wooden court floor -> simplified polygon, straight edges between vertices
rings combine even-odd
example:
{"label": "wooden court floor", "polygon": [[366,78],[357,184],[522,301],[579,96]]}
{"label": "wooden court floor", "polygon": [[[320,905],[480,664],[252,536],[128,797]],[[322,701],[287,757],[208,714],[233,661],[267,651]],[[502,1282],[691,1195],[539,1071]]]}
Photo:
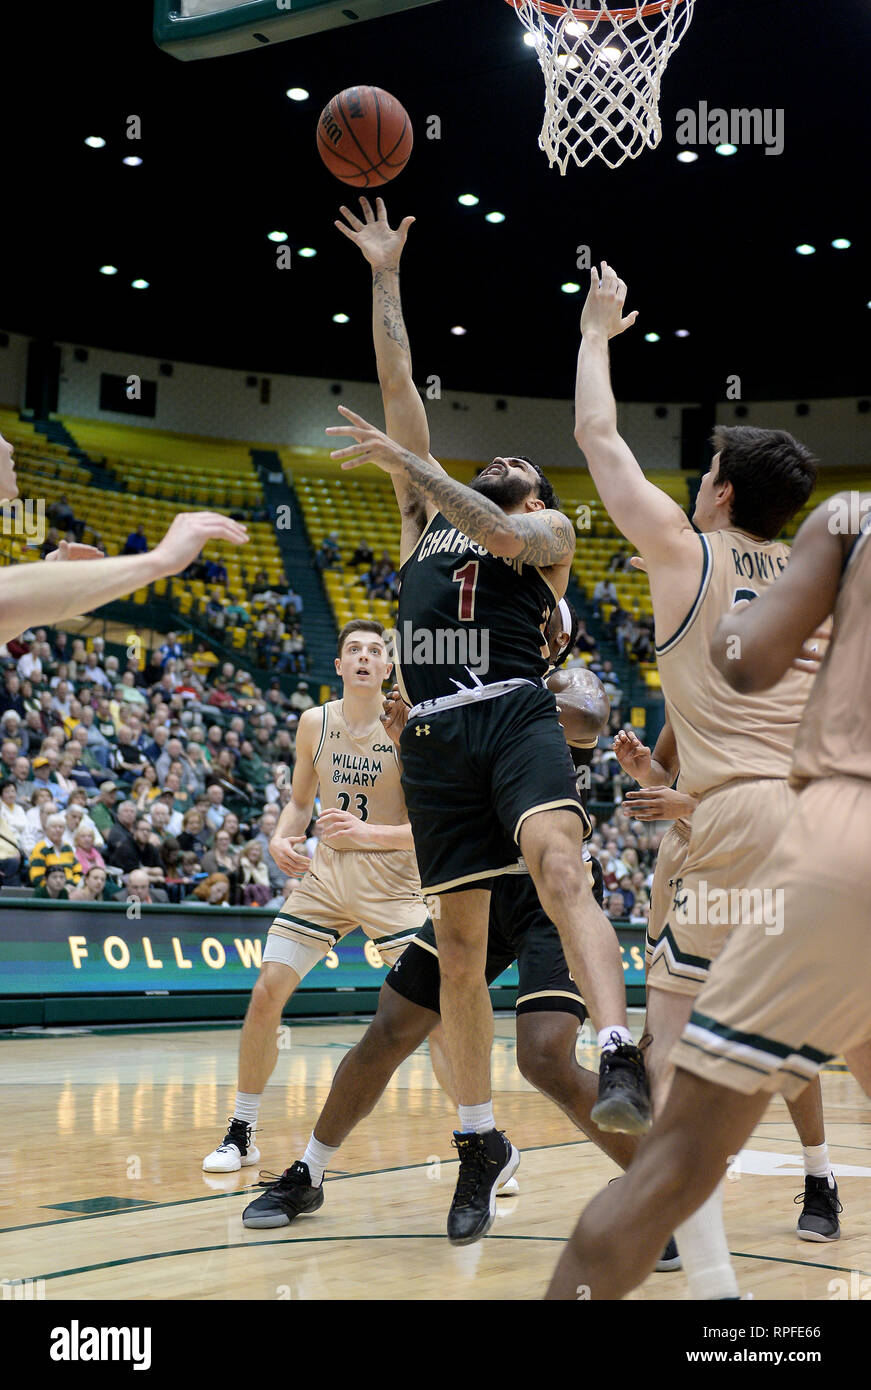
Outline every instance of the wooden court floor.
{"label": "wooden court floor", "polygon": [[[321,1211],[278,1231],[245,1231],[239,1219],[259,1176],[255,1168],[224,1176],[203,1174],[201,1160],[222,1138],[235,1096],[236,1028],[14,1034],[0,1038],[0,1281],[23,1280],[44,1299],[457,1300],[539,1298],[581,1207],[617,1170],[551,1103],[530,1089],[516,1070],[513,1019],[497,1018],[493,1070],[497,1120],[523,1152],[517,1196],[499,1200],[497,1221],[487,1239],[463,1250],[449,1247],[443,1230],[456,1175],[452,1106],[435,1083],[425,1048],[404,1063],[378,1108],[340,1150]],[[832,1244],[806,1244],[796,1237],[794,1196],[803,1186],[799,1144],[782,1102],[775,1098],[725,1189],[727,1231],[741,1288],[758,1299],[825,1300],[871,1276],[871,1105],[850,1075],[834,1067],[822,1077],[829,1143],[843,1202],[842,1239]],[[277,1173],[301,1155],[337,1063],[363,1031],[359,1021],[293,1025],[260,1111],[261,1168]],[[682,1273],[653,1274],[633,1298],[684,1299],[687,1285]]]}

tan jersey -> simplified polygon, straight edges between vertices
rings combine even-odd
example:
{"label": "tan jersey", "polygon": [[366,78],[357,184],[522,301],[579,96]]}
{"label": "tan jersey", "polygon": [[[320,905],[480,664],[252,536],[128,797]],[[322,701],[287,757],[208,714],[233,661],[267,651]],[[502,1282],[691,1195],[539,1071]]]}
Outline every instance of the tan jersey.
{"label": "tan jersey", "polygon": [[813,677],[791,670],[773,689],[759,694],[740,694],[732,690],[714,666],[710,654],[711,637],[721,617],[740,599],[751,599],[772,585],[786,566],[790,549],[781,542],[761,542],[738,530],[726,529],[699,536],[704,561],[698,593],[687,617],[669,640],[657,647],[658,668],[675,735],[680,762],[682,790],[695,797],[738,778],[784,778],[789,775],[795,739]]}
{"label": "tan jersey", "polygon": [[847,561],[834,611],[834,626],[829,648],[813,687],[796,741],[792,775],[794,785],[803,786],[811,779],[839,776],[871,778],[871,562],[871,544],[867,529],[858,538]]}
{"label": "tan jersey", "polygon": [[378,718],[364,734],[355,737],[350,732],[342,711],[343,701],[331,701],[322,706],[322,723],[313,762],[319,777],[319,793],[322,809],[341,809],[376,824],[406,825],[408,819],[394,746]]}

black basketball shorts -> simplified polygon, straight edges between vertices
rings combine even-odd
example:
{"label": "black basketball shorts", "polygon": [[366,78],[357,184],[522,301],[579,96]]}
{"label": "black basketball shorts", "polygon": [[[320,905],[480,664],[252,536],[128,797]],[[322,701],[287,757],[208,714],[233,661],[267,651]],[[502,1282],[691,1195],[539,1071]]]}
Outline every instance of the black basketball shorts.
{"label": "black basketball shorts", "polygon": [[[573,1014],[582,1025],[588,1015],[585,1004],[568,968],[558,933],[542,909],[529,874],[502,875],[494,885],[491,900],[485,977],[489,986],[516,960],[519,978],[516,1014],[552,1011]],[[423,927],[386,976],[386,984],[411,1003],[439,1013],[440,980],[435,932],[431,921]],[[585,861],[591,875],[595,899],[601,908],[603,900],[602,870],[597,859]]]}
{"label": "black basketball shorts", "polygon": [[576,787],[576,773],[557,717],[555,696],[544,686],[531,683],[515,687],[496,698],[436,710],[410,718],[401,736],[402,781],[424,895],[490,887],[493,879],[511,870],[517,861],[520,831],[525,819],[536,811],[565,808],[578,813],[587,836],[591,829]]}

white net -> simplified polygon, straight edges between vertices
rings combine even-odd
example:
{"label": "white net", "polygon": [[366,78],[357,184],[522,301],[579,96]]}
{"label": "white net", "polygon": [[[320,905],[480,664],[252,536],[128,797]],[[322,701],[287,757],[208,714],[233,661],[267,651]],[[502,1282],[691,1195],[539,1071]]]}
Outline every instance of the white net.
{"label": "white net", "polygon": [[616,9],[600,6],[593,9],[577,9],[565,0],[509,0],[533,40],[546,85],[545,115],[538,145],[564,175],[571,160],[581,167],[597,156],[612,168],[659,144],[661,137],[659,106],[661,80],[669,58],[682,39],[692,17],[695,0],[667,0]]}

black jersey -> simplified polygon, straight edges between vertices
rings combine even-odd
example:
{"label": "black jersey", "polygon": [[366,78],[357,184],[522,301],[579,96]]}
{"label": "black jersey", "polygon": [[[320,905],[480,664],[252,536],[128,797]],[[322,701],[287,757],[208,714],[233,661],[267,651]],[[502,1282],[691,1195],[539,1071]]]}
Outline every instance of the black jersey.
{"label": "black jersey", "polygon": [[586,813],[590,787],[590,769],[592,765],[593,757],[598,745],[598,738],[588,748],[576,745],[568,745],[577,776],[577,790]]}
{"label": "black jersey", "polygon": [[402,566],[398,615],[397,676],[402,694],[409,704],[453,694],[462,688],[520,678],[540,682],[549,664],[545,634],[548,618],[559,597],[537,567],[518,560],[494,556],[437,513],[430,521],[414,550]]}

